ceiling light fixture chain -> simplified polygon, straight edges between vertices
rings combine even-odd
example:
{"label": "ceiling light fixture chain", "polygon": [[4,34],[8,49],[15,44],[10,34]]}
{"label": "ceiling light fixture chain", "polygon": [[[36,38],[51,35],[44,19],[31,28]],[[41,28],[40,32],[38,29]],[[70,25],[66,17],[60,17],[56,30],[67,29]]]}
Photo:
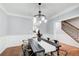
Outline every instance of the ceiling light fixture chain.
{"label": "ceiling light fixture chain", "polygon": [[38,3],[39,7],[39,13],[38,11],[40,17],[41,13],[41,3]]}

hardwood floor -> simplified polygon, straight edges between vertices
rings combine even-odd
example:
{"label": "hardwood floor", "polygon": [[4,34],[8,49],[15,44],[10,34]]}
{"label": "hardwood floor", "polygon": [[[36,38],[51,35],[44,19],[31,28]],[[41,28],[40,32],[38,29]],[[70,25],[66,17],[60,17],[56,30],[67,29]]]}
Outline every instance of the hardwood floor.
{"label": "hardwood floor", "polygon": [[[15,47],[11,47],[4,50],[6,51],[3,51],[0,55],[3,56],[20,56],[22,51],[21,48],[21,46],[17,46]],[[62,47],[60,49],[66,50],[68,53],[67,55],[70,56],[79,56],[79,48],[78,48],[71,46],[61,43]]]}
{"label": "hardwood floor", "polygon": [[71,46],[70,46],[66,44],[61,43],[62,47],[59,49],[66,50],[68,54],[66,55],[71,56],[79,56],[79,48]]}
{"label": "hardwood floor", "polygon": [[17,47],[11,47],[4,50],[0,55],[3,56],[20,56],[22,51],[20,46],[15,46]]}

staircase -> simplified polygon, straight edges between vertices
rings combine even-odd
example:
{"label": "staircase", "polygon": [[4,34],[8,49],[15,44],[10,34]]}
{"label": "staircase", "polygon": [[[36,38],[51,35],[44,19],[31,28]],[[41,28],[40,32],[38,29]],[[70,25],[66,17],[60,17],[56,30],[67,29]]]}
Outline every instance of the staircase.
{"label": "staircase", "polygon": [[78,28],[71,24],[66,21],[62,21],[62,28],[64,32],[65,32],[73,39],[77,42],[79,43],[79,28]]}

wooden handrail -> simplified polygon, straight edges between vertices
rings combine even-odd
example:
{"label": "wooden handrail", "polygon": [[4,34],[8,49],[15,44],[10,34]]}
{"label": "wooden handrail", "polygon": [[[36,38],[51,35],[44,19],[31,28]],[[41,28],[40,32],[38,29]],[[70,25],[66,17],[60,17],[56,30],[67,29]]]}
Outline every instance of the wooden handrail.
{"label": "wooden handrail", "polygon": [[62,21],[68,24],[78,30],[79,30],[79,28],[78,28],[75,26],[66,21]]}

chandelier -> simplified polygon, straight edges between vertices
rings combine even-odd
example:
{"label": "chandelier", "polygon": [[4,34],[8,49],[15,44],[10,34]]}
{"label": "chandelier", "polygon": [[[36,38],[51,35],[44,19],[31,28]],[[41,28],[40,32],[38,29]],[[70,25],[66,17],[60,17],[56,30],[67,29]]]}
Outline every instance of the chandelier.
{"label": "chandelier", "polygon": [[39,10],[37,15],[34,15],[33,20],[33,29],[34,31],[38,31],[39,29],[40,24],[42,23],[46,23],[47,21],[46,17],[43,13],[42,15],[41,7],[41,3],[38,3]]}

